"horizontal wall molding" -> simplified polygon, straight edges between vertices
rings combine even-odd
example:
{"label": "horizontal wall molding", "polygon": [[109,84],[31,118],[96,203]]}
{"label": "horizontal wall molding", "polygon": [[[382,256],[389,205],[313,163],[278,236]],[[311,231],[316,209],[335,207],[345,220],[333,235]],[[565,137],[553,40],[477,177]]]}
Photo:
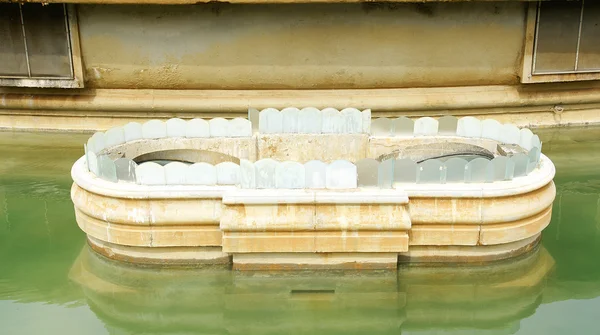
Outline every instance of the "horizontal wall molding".
{"label": "horizontal wall molding", "polygon": [[600,123],[600,86],[592,82],[587,85],[576,83],[578,85],[486,86],[448,87],[442,88],[372,89],[326,90],[134,90],[104,89],[71,91],[0,89],[0,123],[4,128],[19,129],[49,129],[82,131],[101,130],[128,122],[156,118],[233,117],[246,116],[249,107],[261,109],[270,107],[283,108],[288,106],[324,108],[328,107],[341,108],[352,106],[361,109],[371,108],[374,117],[396,116],[403,115],[410,117],[451,115],[460,116],[468,115],[479,116],[493,115],[499,122],[510,122],[520,126],[549,126]]}

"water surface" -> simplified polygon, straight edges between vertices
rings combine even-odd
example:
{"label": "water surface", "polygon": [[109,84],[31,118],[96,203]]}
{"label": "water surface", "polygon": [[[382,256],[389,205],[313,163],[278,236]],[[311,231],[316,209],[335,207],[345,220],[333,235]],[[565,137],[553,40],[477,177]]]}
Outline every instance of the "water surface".
{"label": "water surface", "polygon": [[403,266],[397,271],[344,272],[242,273],[223,268],[177,270],[157,270],[113,262],[96,255],[86,246],[84,234],[77,227],[69,197],[71,164],[83,153],[82,145],[88,135],[62,134],[0,133],[0,307],[0,334],[346,334],[600,334],[600,127],[540,131],[544,143],[543,152],[553,160],[557,168],[557,193],[551,225],[543,233],[542,245],[533,252],[516,259],[479,266]]}

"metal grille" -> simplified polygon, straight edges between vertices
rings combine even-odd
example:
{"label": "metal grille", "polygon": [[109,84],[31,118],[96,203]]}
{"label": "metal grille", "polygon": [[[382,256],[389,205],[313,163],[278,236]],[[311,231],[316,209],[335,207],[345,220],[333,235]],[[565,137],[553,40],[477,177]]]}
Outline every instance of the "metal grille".
{"label": "metal grille", "polygon": [[[559,74],[592,73],[600,72],[600,49],[596,46],[600,45],[600,31],[597,27],[600,20],[600,4],[589,1],[582,0],[580,1],[538,2],[532,72],[534,74]],[[586,66],[581,66],[582,42],[586,44]]]}
{"label": "metal grille", "polygon": [[[0,54],[4,54],[5,59],[0,59],[0,78],[13,79],[73,79],[74,75],[68,16],[65,4],[53,4],[43,6],[39,4],[0,4],[0,26],[0,30],[4,27],[5,33],[0,32]],[[20,23],[20,32],[15,28]],[[25,63],[26,69],[21,65]]]}

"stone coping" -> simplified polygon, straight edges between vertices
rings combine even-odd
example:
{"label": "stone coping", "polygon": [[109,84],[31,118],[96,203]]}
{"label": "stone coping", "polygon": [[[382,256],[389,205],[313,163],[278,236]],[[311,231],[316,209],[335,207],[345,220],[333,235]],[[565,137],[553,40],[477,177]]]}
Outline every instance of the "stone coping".
{"label": "stone coping", "polygon": [[[101,179],[88,171],[85,165],[85,156],[82,156],[73,166],[71,173],[73,180],[81,187],[90,192],[116,198],[147,199],[196,198],[219,199],[228,191],[237,191],[242,190],[234,186],[210,186],[188,185],[141,185],[124,182],[115,183]],[[555,167],[549,158],[542,154],[539,167],[524,177],[517,177],[509,181],[498,181],[493,183],[419,184],[401,184],[402,190],[406,192],[409,197],[479,198],[484,197],[500,197],[526,193],[538,189],[552,181],[555,174]],[[368,192],[369,188],[358,188],[354,192]],[[260,194],[261,190],[247,190],[254,194]],[[275,192],[275,189],[266,191]],[[325,190],[315,190],[325,192]],[[391,192],[399,192],[395,191],[387,190]]]}
{"label": "stone coping", "polygon": [[324,190],[290,190],[272,189],[250,190],[239,190],[226,192],[223,197],[223,204],[229,205],[250,204],[254,205],[289,204],[404,204],[408,203],[408,196],[405,191],[399,190],[371,189],[355,189],[344,192]]}

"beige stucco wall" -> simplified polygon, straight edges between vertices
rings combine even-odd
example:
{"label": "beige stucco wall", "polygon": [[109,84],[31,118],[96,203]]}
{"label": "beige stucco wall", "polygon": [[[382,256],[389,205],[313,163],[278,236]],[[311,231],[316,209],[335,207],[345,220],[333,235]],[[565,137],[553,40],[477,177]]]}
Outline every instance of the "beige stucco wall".
{"label": "beige stucco wall", "polygon": [[371,4],[236,5],[226,4],[211,4],[184,6],[134,6],[78,5],[78,15],[82,55],[87,87],[104,88],[264,89],[269,88],[388,88],[475,85],[517,84],[525,29],[525,2],[467,2],[463,3],[402,4],[375,5]]}

